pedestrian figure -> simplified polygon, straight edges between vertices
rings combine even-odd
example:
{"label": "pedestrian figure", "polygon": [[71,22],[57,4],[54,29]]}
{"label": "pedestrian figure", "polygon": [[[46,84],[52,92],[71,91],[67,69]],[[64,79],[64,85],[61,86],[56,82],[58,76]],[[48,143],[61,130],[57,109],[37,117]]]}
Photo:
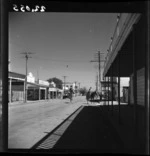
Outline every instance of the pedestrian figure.
{"label": "pedestrian figure", "polygon": [[99,95],[100,97],[100,101],[102,101],[102,95],[101,91]]}
{"label": "pedestrian figure", "polygon": [[73,89],[71,85],[69,91],[69,98],[71,103],[73,99],[73,92],[74,94]]}
{"label": "pedestrian figure", "polygon": [[95,91],[91,93],[91,104],[93,100],[94,102],[95,96],[96,98],[97,99],[99,95],[96,89]]}
{"label": "pedestrian figure", "polygon": [[91,95],[91,91],[92,87],[90,87],[86,95],[87,105],[88,103],[89,99],[90,101]]}

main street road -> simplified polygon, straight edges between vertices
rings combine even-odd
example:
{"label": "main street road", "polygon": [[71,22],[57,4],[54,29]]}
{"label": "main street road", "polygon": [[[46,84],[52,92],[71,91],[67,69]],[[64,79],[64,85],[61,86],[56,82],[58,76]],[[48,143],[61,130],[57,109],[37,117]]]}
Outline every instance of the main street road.
{"label": "main street road", "polygon": [[30,102],[26,104],[21,104],[13,105],[9,106],[9,114],[8,121],[9,119],[8,132],[9,130],[8,139],[8,148],[10,149],[15,148],[20,149],[29,149],[49,132],[51,131],[65,119],[77,109],[82,105],[86,105],[86,103],[85,96],[79,96],[74,98],[72,103],[69,102],[69,99],[56,99],[47,101],[37,102]]}

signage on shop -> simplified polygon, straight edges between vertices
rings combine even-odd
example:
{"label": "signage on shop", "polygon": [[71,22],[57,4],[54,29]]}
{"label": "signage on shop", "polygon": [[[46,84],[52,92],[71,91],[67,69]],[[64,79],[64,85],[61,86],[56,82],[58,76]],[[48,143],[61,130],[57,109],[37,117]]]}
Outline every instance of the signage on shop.
{"label": "signage on shop", "polygon": [[35,78],[31,72],[27,75],[27,82],[35,83]]}
{"label": "signage on shop", "polygon": [[55,88],[49,88],[49,92],[52,92],[50,91],[55,92],[58,90]]}
{"label": "signage on shop", "polygon": [[49,86],[49,82],[47,81],[39,80],[39,84]]}

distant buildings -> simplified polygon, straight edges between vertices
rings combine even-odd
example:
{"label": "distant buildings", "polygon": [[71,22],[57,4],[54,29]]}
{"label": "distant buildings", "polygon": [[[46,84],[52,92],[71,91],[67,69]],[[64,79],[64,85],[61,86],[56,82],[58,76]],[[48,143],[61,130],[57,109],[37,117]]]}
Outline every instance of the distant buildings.
{"label": "distant buildings", "polygon": [[129,101],[129,87],[128,86],[124,86],[122,92],[123,92],[122,101],[123,102],[128,103]]}
{"label": "distant buildings", "polygon": [[49,85],[49,99],[51,99],[62,98],[63,90],[58,88],[56,88],[56,84],[52,81]]}
{"label": "distant buildings", "polygon": [[63,83],[62,86],[63,90],[70,90],[68,89],[72,86],[73,89],[75,89],[75,83],[67,82]]}
{"label": "distant buildings", "polygon": [[79,87],[76,82],[66,82],[62,84],[62,87],[63,91],[68,91],[71,86],[72,86],[72,87],[76,96],[77,95],[79,94]]}
{"label": "distant buildings", "polygon": [[[35,78],[32,73],[29,73],[27,77],[27,100],[43,100],[52,99],[61,98],[62,92],[62,90],[58,89],[55,84],[54,82],[50,83],[47,81],[41,80],[37,80],[36,82]],[[9,82],[8,87],[9,85],[8,93],[9,97],[8,98],[9,103],[16,101],[24,101],[25,99],[25,76],[26,75],[13,72],[9,72]]]}
{"label": "distant buildings", "polygon": [[[64,84],[62,84],[62,89],[57,88],[55,83],[52,81],[50,84],[48,81],[40,80],[39,78],[37,81],[31,72],[27,75],[27,100],[40,100],[57,99],[61,99],[63,95],[64,91],[68,91],[71,85],[76,94],[74,95],[77,95],[78,91],[78,87],[74,81],[74,83],[70,83],[68,82]],[[8,76],[9,80],[8,87],[8,99],[9,103],[11,103],[17,101],[25,101],[25,75],[23,74],[18,73],[9,71]]]}
{"label": "distant buildings", "polygon": [[107,100],[109,95],[109,100],[116,100],[117,95],[118,97],[118,93],[117,86],[118,88],[117,80],[114,76],[113,80],[112,78],[107,78],[107,81],[106,79],[102,81],[101,80],[102,95],[104,95],[108,97],[105,97]]}

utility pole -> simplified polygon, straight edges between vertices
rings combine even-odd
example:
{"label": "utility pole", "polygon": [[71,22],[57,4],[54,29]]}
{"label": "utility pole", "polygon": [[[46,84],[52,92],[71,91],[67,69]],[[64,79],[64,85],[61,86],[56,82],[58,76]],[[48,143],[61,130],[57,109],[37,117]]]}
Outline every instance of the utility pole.
{"label": "utility pole", "polygon": [[10,65],[11,61],[9,59],[8,61],[8,71],[10,71]]}
{"label": "utility pole", "polygon": [[101,62],[104,62],[106,60],[101,60],[100,58],[100,54],[104,54],[105,53],[100,53],[100,51],[98,51],[98,60],[93,60],[89,62],[98,62],[99,66],[99,71],[98,69],[99,73],[99,90],[101,93]]}
{"label": "utility pole", "polygon": [[63,76],[64,78],[64,94],[65,92],[65,85],[66,77],[68,76]]}
{"label": "utility pole", "polygon": [[30,54],[34,54],[30,52],[24,52],[20,54],[24,54],[25,55],[26,63],[26,71],[25,84],[25,96],[24,101],[26,104],[27,100],[27,76],[28,68],[27,64],[28,62],[28,58],[33,58],[28,55]]}
{"label": "utility pole", "polygon": [[37,80],[39,80],[39,73],[37,69]]}
{"label": "utility pole", "polygon": [[80,82],[78,84],[79,86],[78,91],[79,96],[80,94]]}
{"label": "utility pole", "polygon": [[98,91],[98,74],[96,74],[96,91]]}
{"label": "utility pole", "polygon": [[100,62],[100,51],[98,51],[98,56],[99,68],[99,90],[101,93],[101,75]]}
{"label": "utility pole", "polygon": [[76,86],[77,87],[76,85],[77,81],[75,81],[75,95],[76,97],[77,90]]}

